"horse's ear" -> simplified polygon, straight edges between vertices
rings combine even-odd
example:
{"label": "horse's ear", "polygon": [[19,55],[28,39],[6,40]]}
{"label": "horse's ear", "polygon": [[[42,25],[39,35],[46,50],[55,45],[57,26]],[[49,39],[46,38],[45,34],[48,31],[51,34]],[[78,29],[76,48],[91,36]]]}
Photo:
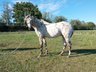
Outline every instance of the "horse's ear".
{"label": "horse's ear", "polygon": [[27,18],[31,16],[29,13],[27,16]]}
{"label": "horse's ear", "polygon": [[30,13],[30,17],[31,16],[34,14]]}
{"label": "horse's ear", "polygon": [[31,16],[31,14],[27,15],[30,16]]}

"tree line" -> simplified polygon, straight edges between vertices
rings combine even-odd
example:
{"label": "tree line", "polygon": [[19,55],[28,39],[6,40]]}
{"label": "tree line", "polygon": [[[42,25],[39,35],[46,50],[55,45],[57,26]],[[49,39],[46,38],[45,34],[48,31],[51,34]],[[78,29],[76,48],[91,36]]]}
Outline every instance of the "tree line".
{"label": "tree line", "polygon": [[[25,16],[28,14],[30,14],[37,17],[38,19],[42,19],[41,18],[51,23],[53,22],[57,23],[56,22],[64,21],[68,21],[66,17],[62,16],[55,16],[47,12],[41,13],[39,9],[38,10],[38,6],[33,4],[30,2],[20,2],[22,3],[16,2],[18,3],[14,4],[13,9],[11,10],[6,2],[4,5],[4,10],[2,15],[0,19],[0,29],[5,29],[2,27],[8,26],[6,27],[11,26],[13,27],[8,27],[13,29],[17,27],[14,26],[22,27],[20,26],[23,26],[24,28],[25,29],[24,19],[24,15]],[[92,22],[86,22],[78,20],[71,20],[70,23],[74,28],[74,29],[78,30],[82,29],[80,30],[87,30],[92,29],[90,30],[96,29],[96,25]],[[16,28],[18,29],[19,29],[21,28]]]}

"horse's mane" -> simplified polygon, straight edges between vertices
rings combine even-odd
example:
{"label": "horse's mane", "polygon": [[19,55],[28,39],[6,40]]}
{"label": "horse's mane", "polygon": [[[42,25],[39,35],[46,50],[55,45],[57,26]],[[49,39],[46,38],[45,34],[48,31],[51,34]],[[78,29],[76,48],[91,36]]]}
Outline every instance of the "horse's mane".
{"label": "horse's mane", "polygon": [[29,15],[27,15],[27,17],[26,15],[24,19],[27,19],[28,17],[33,18],[33,23],[34,21],[35,25],[40,27],[43,26],[44,26],[49,24],[51,24],[46,21],[42,19],[39,19],[33,16]]}
{"label": "horse's mane", "polygon": [[41,18],[41,22],[43,22],[43,24],[47,25],[50,24],[46,21],[42,19]]}
{"label": "horse's mane", "polygon": [[45,25],[44,22],[37,18],[34,18],[34,20],[36,24],[36,25],[40,27]]}

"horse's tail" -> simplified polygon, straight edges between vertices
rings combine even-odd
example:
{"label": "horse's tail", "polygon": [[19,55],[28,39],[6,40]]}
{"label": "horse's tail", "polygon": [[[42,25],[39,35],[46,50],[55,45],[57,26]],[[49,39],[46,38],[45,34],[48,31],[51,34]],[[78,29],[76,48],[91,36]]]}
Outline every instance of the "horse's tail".
{"label": "horse's tail", "polygon": [[70,35],[70,39],[71,38],[74,32],[73,28],[72,31]]}

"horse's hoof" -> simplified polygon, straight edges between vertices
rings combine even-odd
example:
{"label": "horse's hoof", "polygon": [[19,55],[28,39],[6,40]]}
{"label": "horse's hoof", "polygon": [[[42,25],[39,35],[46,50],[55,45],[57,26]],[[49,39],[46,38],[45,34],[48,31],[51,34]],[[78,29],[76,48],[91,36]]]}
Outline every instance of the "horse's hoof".
{"label": "horse's hoof", "polygon": [[59,56],[63,56],[63,53],[60,53]]}
{"label": "horse's hoof", "polygon": [[64,52],[62,52],[58,55],[63,56]]}
{"label": "horse's hoof", "polygon": [[49,53],[45,53],[46,57],[48,54]]}
{"label": "horse's hoof", "polygon": [[40,57],[41,56],[37,56],[38,60]]}
{"label": "horse's hoof", "polygon": [[70,58],[70,56],[67,56],[67,58]]}
{"label": "horse's hoof", "polygon": [[43,56],[42,54],[38,54],[40,55],[36,58],[39,58]]}

